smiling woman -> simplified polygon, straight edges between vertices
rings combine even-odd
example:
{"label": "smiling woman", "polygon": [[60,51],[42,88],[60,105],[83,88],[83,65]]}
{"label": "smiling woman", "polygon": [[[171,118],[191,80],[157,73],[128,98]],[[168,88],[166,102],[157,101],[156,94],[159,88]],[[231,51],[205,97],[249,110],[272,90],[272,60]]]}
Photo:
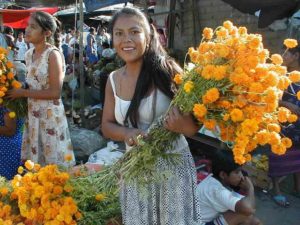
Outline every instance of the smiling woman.
{"label": "smiling woman", "polygon": [[[106,86],[105,102],[102,121],[102,131],[105,136],[114,140],[125,142],[128,151],[137,144],[141,136],[146,136],[149,128],[160,117],[167,112],[170,102],[174,95],[174,89],[173,77],[176,73],[181,72],[181,68],[167,54],[161,45],[155,28],[151,26],[143,13],[135,8],[123,8],[114,15],[111,21],[111,27],[113,43],[117,53],[125,62],[125,66],[111,73]],[[199,219],[199,209],[195,198],[196,176],[193,160],[186,141],[183,135],[179,135],[172,145],[173,152],[182,156],[182,163],[174,166],[173,176],[156,184],[152,183],[146,186],[146,197],[141,193],[136,180],[129,184],[121,180],[121,191],[120,198],[122,210],[123,224],[128,225],[179,224],[190,225]],[[199,129],[190,115],[184,117],[177,108],[172,108],[165,122],[165,128],[174,132],[186,134],[194,133]],[[157,165],[158,170],[162,171],[170,165],[169,161],[159,157]]]}

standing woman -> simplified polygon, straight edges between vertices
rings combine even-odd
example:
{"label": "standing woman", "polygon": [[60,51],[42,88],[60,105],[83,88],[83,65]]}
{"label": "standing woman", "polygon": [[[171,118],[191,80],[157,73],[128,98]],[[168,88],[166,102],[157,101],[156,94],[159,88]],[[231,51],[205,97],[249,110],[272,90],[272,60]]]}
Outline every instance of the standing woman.
{"label": "standing woman", "polygon": [[89,31],[90,32],[87,36],[87,43],[86,50],[86,54],[88,58],[88,62],[91,64],[93,64],[97,62],[98,61],[97,54],[97,43],[95,37],[95,32],[96,32],[94,27],[91,27]]}
{"label": "standing woman", "polygon": [[21,163],[20,156],[21,158],[21,153],[22,135],[21,128],[23,124],[23,119],[17,119],[9,117],[9,110],[0,104],[0,153],[1,157],[0,164],[0,176],[2,176],[9,180],[10,180],[17,174],[17,170]]}
{"label": "standing woman", "polygon": [[[173,75],[182,70],[166,53],[160,43],[154,27],[150,25],[144,14],[136,8],[123,8],[115,14],[111,21],[113,44],[117,54],[126,62],[125,66],[111,73],[106,87],[105,102],[102,123],[102,131],[105,136],[117,141],[125,141],[127,151],[137,143],[137,135],[144,135],[151,124],[159,117],[165,114],[174,95]],[[120,197],[122,212],[123,224],[128,225],[190,225],[199,219],[199,209],[195,198],[196,176],[193,159],[191,155],[185,138],[182,134],[174,143],[172,151],[182,155],[183,163],[175,167],[171,178],[164,180],[159,184],[151,184],[147,187],[148,199],[140,193],[136,185],[121,184],[121,192]],[[166,118],[165,127],[169,130],[187,135],[192,135],[198,130],[198,126],[194,123],[192,116],[188,115],[184,116],[174,107]],[[162,168],[169,163],[160,158],[157,167]]]}
{"label": "standing woman", "polygon": [[[22,159],[30,159],[43,165],[50,164],[66,165],[65,156],[72,157],[71,164],[75,161],[65,113],[61,98],[61,92],[64,76],[65,65],[63,54],[58,50],[59,42],[59,27],[60,23],[49,13],[39,11],[31,14],[26,32],[25,38],[28,43],[32,43],[34,47],[27,51],[25,58],[27,69],[26,81],[28,85],[29,89],[15,89],[8,92],[8,97],[13,98],[28,97],[28,117],[25,126],[22,149]],[[54,42],[55,46],[50,44]]]}
{"label": "standing woman", "polygon": [[[292,83],[284,94],[280,102],[280,106],[283,106],[289,109],[298,116],[298,120],[294,123],[287,126],[283,128],[282,133],[291,139],[293,144],[291,148],[283,155],[276,155],[271,153],[269,157],[269,175],[272,179],[274,189],[273,200],[279,205],[283,207],[288,207],[290,204],[287,198],[281,191],[279,181],[281,176],[286,176],[293,173],[294,183],[294,188],[293,193],[296,197],[300,198],[300,118],[300,102],[296,96],[298,91],[300,91],[300,83]],[[296,47],[288,50],[283,56],[284,64],[287,68],[288,72],[291,72],[295,70],[300,71],[300,47]]]}

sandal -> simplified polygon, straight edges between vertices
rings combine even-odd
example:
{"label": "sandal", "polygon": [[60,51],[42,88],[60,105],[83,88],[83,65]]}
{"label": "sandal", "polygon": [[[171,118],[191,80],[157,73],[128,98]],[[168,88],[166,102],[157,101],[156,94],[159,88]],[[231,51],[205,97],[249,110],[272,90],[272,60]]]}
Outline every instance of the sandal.
{"label": "sandal", "polygon": [[290,205],[290,204],[285,196],[281,195],[275,195],[272,197],[276,204],[282,207],[288,208]]}

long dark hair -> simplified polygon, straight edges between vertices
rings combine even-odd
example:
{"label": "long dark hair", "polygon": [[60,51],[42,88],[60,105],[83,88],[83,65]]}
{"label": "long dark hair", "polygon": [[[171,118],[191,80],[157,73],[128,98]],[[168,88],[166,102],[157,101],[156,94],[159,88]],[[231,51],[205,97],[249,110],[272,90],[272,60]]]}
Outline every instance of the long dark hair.
{"label": "long dark hair", "polygon": [[32,12],[31,16],[38,24],[42,29],[44,31],[48,31],[48,30],[52,32],[52,34],[50,38],[47,41],[55,45],[58,49],[60,46],[60,34],[61,22],[54,17],[50,14],[46,12],[41,11],[37,11],[33,13]]}
{"label": "long dark hair", "polygon": [[133,127],[137,128],[138,126],[139,115],[138,110],[142,99],[145,98],[152,88],[157,88],[163,92],[167,96],[172,99],[174,95],[174,88],[173,77],[176,73],[180,73],[182,71],[179,65],[170,57],[168,55],[160,43],[158,35],[154,26],[150,25],[146,17],[139,9],[131,7],[125,7],[115,13],[111,20],[110,25],[110,30],[113,39],[113,28],[117,19],[122,16],[126,16],[131,17],[135,16],[139,18],[143,27],[144,31],[146,35],[147,42],[147,46],[143,58],[143,62],[141,70],[137,80],[135,91],[129,107],[127,112],[125,118],[124,124],[128,124],[128,118]]}

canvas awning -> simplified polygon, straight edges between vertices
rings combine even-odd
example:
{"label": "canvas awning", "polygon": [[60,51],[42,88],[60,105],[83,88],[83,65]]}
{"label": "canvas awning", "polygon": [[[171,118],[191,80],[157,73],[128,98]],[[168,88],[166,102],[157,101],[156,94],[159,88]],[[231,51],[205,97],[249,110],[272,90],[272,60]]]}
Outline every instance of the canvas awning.
{"label": "canvas awning", "polygon": [[18,10],[4,9],[0,9],[0,15],[2,15],[2,19],[4,27],[5,26],[9,26],[16,29],[22,29],[26,28],[30,14],[33,12],[39,11],[43,11],[53,14],[58,11],[58,7],[54,7],[48,8],[42,7],[44,8],[32,8],[24,10]]}

